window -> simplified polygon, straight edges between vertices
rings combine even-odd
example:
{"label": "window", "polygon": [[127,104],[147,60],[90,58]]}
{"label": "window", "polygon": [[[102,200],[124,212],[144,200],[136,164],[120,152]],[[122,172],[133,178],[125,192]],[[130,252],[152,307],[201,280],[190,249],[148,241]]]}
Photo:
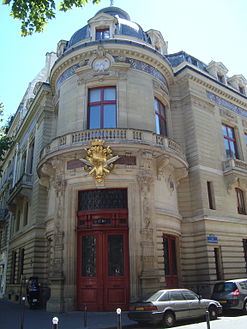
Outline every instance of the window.
{"label": "window", "polygon": [[163,238],[163,242],[164,262],[164,267],[165,275],[177,275],[177,271],[176,252],[176,239],[174,236],[164,235]]}
{"label": "window", "polygon": [[116,128],[116,87],[103,87],[101,88],[89,89],[88,119],[88,129],[111,128]]}
{"label": "window", "polygon": [[154,102],[155,117],[156,125],[156,133],[161,135],[163,136],[167,136],[166,120],[165,113],[165,108],[163,104],[156,98],[155,97]]}
{"label": "window", "polygon": [[175,301],[173,300],[177,301],[179,300],[183,300],[185,299],[182,293],[181,292],[171,291],[170,294],[170,300]]}
{"label": "window", "polygon": [[237,188],[235,188],[237,199],[237,209],[239,214],[246,214],[245,203],[244,193],[241,189]]}
{"label": "window", "polygon": [[217,74],[217,78],[219,82],[224,83],[224,76],[222,74],[218,73]]}
{"label": "window", "polygon": [[224,137],[224,144],[227,158],[238,158],[238,155],[236,141],[234,130],[235,129],[231,127],[223,124],[222,127],[222,129]]}
{"label": "window", "polygon": [[219,246],[218,248],[214,248],[215,267],[216,271],[216,279],[218,280],[222,280],[223,278],[223,272],[222,263],[221,250]]}
{"label": "window", "polygon": [[28,221],[28,202],[26,202],[24,206],[24,210],[23,223],[24,226],[27,225]]}
{"label": "window", "polygon": [[22,276],[23,274],[24,258],[24,250],[25,249],[21,248],[19,250],[18,264],[17,279],[17,283],[20,283],[21,281]]}
{"label": "window", "polygon": [[209,208],[215,210],[216,208],[215,204],[214,191],[213,186],[213,182],[207,181],[207,185],[208,199]]}
{"label": "window", "polygon": [[239,86],[239,91],[241,94],[245,94],[245,90],[243,86]]}
{"label": "window", "polygon": [[24,172],[25,174],[26,159],[26,155],[27,155],[26,151],[22,154],[21,161],[21,166],[20,173],[20,177],[23,176]]}
{"label": "window", "polygon": [[34,142],[33,140],[29,147],[28,156],[28,164],[27,173],[32,174],[33,168],[34,151]]}
{"label": "window", "polygon": [[190,291],[183,291],[182,293],[186,300],[198,300],[198,297],[194,292]]}
{"label": "window", "polygon": [[110,37],[110,33],[109,28],[103,28],[101,29],[96,29],[96,40],[109,39]]}
{"label": "window", "polygon": [[246,274],[247,272],[247,239],[243,239],[243,248],[244,252],[245,266]]}
{"label": "window", "polygon": [[15,283],[15,279],[16,265],[16,259],[17,253],[16,251],[12,251],[11,268],[10,279],[10,283],[13,284]]}
{"label": "window", "polygon": [[245,133],[245,142],[247,148],[247,133]]}
{"label": "window", "polygon": [[21,213],[20,215],[20,210],[18,210],[16,217],[16,233],[20,228],[20,219]]}

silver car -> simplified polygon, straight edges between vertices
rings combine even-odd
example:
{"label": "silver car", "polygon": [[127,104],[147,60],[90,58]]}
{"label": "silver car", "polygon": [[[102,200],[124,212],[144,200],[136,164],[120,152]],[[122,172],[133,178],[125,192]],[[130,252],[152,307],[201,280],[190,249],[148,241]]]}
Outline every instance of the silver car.
{"label": "silver car", "polygon": [[157,323],[161,322],[163,326],[168,327],[168,328],[174,326],[177,320],[182,320],[196,318],[204,316],[208,310],[209,311],[209,315],[212,320],[217,318],[222,312],[222,307],[220,303],[216,301],[202,298],[192,291],[187,289],[169,289],[165,290],[159,290],[146,298],[143,299],[130,305],[128,315],[129,319],[136,321],[141,324],[148,323]]}
{"label": "silver car", "polygon": [[242,310],[244,314],[247,314],[247,278],[243,279],[234,279],[216,283],[214,287],[213,293],[211,298],[218,300],[223,307],[223,309],[231,309]]}

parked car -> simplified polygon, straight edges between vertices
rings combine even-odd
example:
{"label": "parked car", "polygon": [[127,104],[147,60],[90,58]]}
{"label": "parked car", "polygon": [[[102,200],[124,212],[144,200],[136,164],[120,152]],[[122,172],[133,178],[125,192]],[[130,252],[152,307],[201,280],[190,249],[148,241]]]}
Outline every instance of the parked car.
{"label": "parked car", "polygon": [[212,297],[211,298],[216,300],[220,302],[220,303],[223,307],[223,309],[235,309],[242,310],[244,314],[247,314],[247,279],[245,278],[243,279],[239,279],[229,280],[221,282],[215,284],[213,291]]}
{"label": "parked car", "polygon": [[160,290],[141,300],[131,304],[130,303],[128,315],[129,319],[136,321],[141,324],[148,323],[156,324],[161,322],[163,326],[168,327],[174,326],[177,320],[183,320],[187,319],[198,318],[205,315],[208,309],[211,320],[215,319],[222,313],[222,307],[220,303],[216,301],[202,298],[192,291],[187,289],[168,289],[166,290]]}

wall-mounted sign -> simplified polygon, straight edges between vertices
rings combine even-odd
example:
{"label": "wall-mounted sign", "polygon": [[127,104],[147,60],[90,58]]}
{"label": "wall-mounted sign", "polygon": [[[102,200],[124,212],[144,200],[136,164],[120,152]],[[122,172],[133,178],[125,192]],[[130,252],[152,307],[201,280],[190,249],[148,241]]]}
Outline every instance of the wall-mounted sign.
{"label": "wall-mounted sign", "polygon": [[212,243],[217,244],[218,242],[218,237],[213,234],[209,234],[207,237],[207,243]]}

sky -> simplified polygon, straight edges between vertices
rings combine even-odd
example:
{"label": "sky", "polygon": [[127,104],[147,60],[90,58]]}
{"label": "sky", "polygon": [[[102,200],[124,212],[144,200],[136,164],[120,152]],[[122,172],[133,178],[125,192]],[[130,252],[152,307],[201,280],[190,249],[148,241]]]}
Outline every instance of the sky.
{"label": "sky", "polygon": [[[207,64],[212,60],[223,63],[229,71],[227,75],[230,77],[236,74],[242,74],[247,80],[247,0],[166,0],[114,0],[114,6],[119,7],[128,13],[132,21],[137,22],[146,32],[150,29],[159,30],[168,44],[168,54],[175,53],[182,50]],[[29,84],[45,65],[45,53],[55,51],[60,40],[69,40],[73,33],[87,24],[88,20],[94,16],[100,9],[110,6],[110,0],[101,0],[100,4],[94,5],[90,2],[83,8],[76,8],[65,13],[58,12],[55,19],[49,22],[44,32],[21,38],[20,31],[21,22],[9,16],[10,8],[1,4],[0,5],[0,100],[4,105],[4,119],[15,113]]]}

